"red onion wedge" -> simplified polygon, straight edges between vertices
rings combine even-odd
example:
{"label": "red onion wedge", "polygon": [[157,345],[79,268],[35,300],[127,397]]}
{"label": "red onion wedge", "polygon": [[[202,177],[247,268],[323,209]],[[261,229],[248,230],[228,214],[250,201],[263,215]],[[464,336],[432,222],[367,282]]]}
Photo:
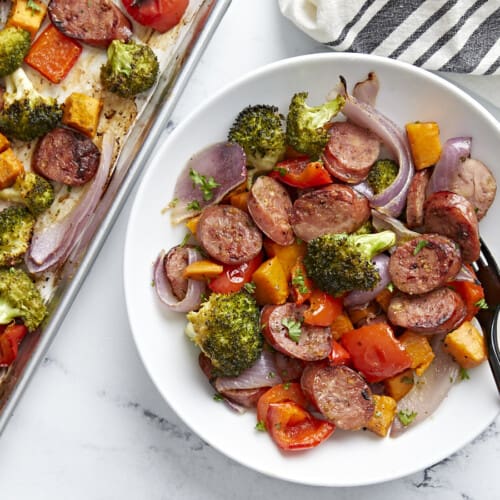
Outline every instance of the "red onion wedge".
{"label": "red onion wedge", "polygon": [[417,382],[409,393],[400,400],[397,405],[397,412],[403,412],[410,415],[416,415],[410,424],[405,427],[397,417],[395,419],[391,429],[391,436],[394,437],[413,427],[434,413],[447,395],[457,378],[459,371],[459,366],[443,348],[443,335],[435,335],[432,340],[431,343],[435,356],[434,360]]}
{"label": "red onion wedge", "polygon": [[37,220],[29,250],[26,255],[25,260],[28,271],[35,274],[57,267],[64,262],[77,242],[94,211],[102,195],[107,182],[111,167],[114,142],[114,137],[108,134],[103,137],[100,163],[94,179],[81,190],[73,190],[78,196],[70,210],[62,210],[57,201]]}
{"label": "red onion wedge", "polygon": [[350,120],[359,126],[367,128],[377,135],[394,156],[399,166],[399,172],[393,183],[381,193],[371,196],[367,193],[371,206],[386,214],[396,217],[400,215],[405,205],[407,195],[414,172],[414,166],[404,132],[393,122],[370,105],[357,99],[353,96],[348,94],[345,80],[341,76],[341,92],[345,98],[345,103],[341,112]]}
{"label": "red onion wedge", "polygon": [[396,235],[397,243],[400,244],[418,237],[420,233],[411,230],[404,224],[400,220],[372,209],[371,213],[372,215],[372,223],[374,228],[379,232],[385,230],[392,230]]}
{"label": "red onion wedge", "polygon": [[[153,270],[154,287],[159,300],[170,310],[176,312],[181,312],[186,313],[199,307],[203,294],[206,289],[206,285],[204,281],[188,280],[186,295],[182,300],[178,299],[173,292],[171,284],[167,277],[165,270],[165,259],[168,254],[163,249],[156,259]],[[188,257],[188,264],[201,260],[202,256],[198,250],[192,247],[187,247]]]}
{"label": "red onion wedge", "polygon": [[450,180],[455,176],[455,172],[460,161],[470,156],[472,139],[469,137],[456,137],[447,140],[443,146],[440,158],[436,164],[428,184],[426,192],[427,196],[438,191],[450,191],[449,186]]}
{"label": "red onion wedge", "polygon": [[344,298],[343,302],[345,307],[351,307],[366,304],[375,299],[378,294],[387,287],[391,280],[388,270],[389,256],[385,254],[380,254],[372,259],[380,275],[380,280],[376,286],[371,290],[366,291],[356,290],[349,292]]}
{"label": "red onion wedge", "polygon": [[372,71],[368,75],[366,79],[362,81],[356,83],[353,89],[352,95],[359,101],[364,102],[372,106],[375,106],[377,96],[380,88],[380,84],[376,73]]}
{"label": "red onion wedge", "polygon": [[[182,171],[178,178],[174,189],[171,214],[171,221],[176,224],[196,215],[205,207],[220,202],[226,194],[244,182],[247,176],[246,163],[246,156],[241,146],[235,143],[225,142],[220,142],[207,147],[194,155]],[[197,173],[210,183],[207,190],[203,190],[201,185],[193,182],[192,171]]]}

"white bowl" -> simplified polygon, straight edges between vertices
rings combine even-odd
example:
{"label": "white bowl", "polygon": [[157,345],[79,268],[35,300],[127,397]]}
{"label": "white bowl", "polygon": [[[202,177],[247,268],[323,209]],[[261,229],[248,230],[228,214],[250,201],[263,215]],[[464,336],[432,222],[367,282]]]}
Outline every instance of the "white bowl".
{"label": "white bowl", "polygon": [[[457,384],[434,415],[398,438],[380,438],[369,432],[336,432],[328,441],[314,449],[297,453],[281,453],[266,433],[255,430],[256,419],[254,411],[239,416],[213,400],[213,391],[197,364],[198,351],[183,333],[184,315],[167,312],[156,299],[151,285],[153,261],[161,248],[168,249],[182,240],[185,228],[171,226],[168,215],[161,211],[171,199],[175,177],[193,153],[210,144],[225,139],[230,125],[238,112],[248,104],[275,104],[286,113],[290,97],[297,91],[309,91],[309,104],[321,104],[343,74],[350,88],[370,71],[377,72],[381,86],[377,102],[378,109],[402,127],[407,122],[433,120],[440,125],[442,141],[454,136],[469,135],[473,137],[472,154],[489,165],[499,179],[498,146],[500,142],[500,127],[494,118],[472,99],[451,84],[426,71],[388,59],[370,56],[326,53],[287,59],[255,71],[222,90],[182,122],[159,148],[141,183],[131,213],[127,232],[124,265],[125,294],[130,323],[138,350],[146,368],[160,393],[184,422],[206,442],[235,461],[267,475],[298,483],[329,486],[365,485],[394,479],[420,470],[445,458],[472,440],[493,421],[499,410],[499,400],[487,364],[471,371],[471,379]],[[494,226],[494,215],[498,208],[498,200],[481,223],[482,233],[496,254],[500,249],[500,237]]]}

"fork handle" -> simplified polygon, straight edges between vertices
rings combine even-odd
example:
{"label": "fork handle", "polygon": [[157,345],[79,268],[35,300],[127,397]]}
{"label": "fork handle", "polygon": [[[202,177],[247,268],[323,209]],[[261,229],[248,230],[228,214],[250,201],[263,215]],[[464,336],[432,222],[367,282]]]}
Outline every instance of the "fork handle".
{"label": "fork handle", "polygon": [[491,325],[490,330],[487,335],[488,359],[493,376],[499,392],[500,394],[500,350],[498,338],[498,321],[500,310],[500,305],[496,307]]}

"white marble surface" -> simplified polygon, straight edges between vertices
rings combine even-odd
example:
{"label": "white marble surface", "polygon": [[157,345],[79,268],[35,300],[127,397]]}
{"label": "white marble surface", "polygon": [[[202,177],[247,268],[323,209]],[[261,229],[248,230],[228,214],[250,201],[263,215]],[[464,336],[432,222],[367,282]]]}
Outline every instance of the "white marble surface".
{"label": "white marble surface", "polygon": [[[122,254],[131,199],[120,216],[60,331],[0,440],[0,500],[119,499],[236,499],[271,498],[287,500],[293,498],[382,500],[387,498],[456,500],[491,500],[500,498],[500,482],[496,474],[500,465],[500,419],[496,421],[474,441],[448,459],[426,470],[389,483],[350,489],[334,489],[307,487],[276,480],[244,468],[223,456],[203,442],[182,423],[157,393],[137,355],[127,320],[122,284]],[[229,81],[260,65],[286,57],[325,50],[298,31],[280,15],[275,0],[234,0],[194,74],[173,116],[172,127],[189,111]],[[491,110],[497,114],[500,97],[492,92],[500,83],[499,79],[460,76],[453,79],[460,85],[473,90],[476,96],[493,99]]]}

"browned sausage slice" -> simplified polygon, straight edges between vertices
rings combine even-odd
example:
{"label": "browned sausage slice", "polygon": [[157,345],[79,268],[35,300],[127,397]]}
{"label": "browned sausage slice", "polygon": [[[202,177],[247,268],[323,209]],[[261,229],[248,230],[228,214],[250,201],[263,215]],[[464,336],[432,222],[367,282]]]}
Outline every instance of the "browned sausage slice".
{"label": "browned sausage slice", "polygon": [[422,294],[442,286],[456,276],[460,269],[462,264],[460,251],[454,241],[444,236],[433,234],[422,234],[422,235],[399,246],[391,255],[389,262],[389,274],[394,285],[400,290],[408,294]]}
{"label": "browned sausage slice", "polygon": [[338,428],[346,430],[357,430],[365,426],[373,415],[374,411],[374,404],[371,389],[361,375],[347,366],[333,366],[317,363],[307,365],[301,378],[301,385],[304,392],[326,419],[336,424]]}
{"label": "browned sausage slice", "polygon": [[418,228],[423,225],[424,213],[424,204],[426,196],[426,191],[430,176],[430,172],[427,168],[416,172],[411,182],[407,197],[406,214],[406,220],[408,228]]}
{"label": "browned sausage slice", "polygon": [[292,208],[292,203],[289,195],[285,187],[273,178],[266,176],[260,176],[256,180],[251,189],[248,201],[248,210],[256,225],[260,228],[262,232],[279,245],[289,245],[293,243],[295,238],[289,219]]}
{"label": "browned sausage slice", "polygon": [[48,9],[49,15],[53,24],[65,35],[93,46],[106,47],[114,40],[128,41],[132,35],[132,26],[129,20],[111,0],[51,0]]}
{"label": "browned sausage slice", "polygon": [[296,235],[304,241],[309,241],[321,235],[331,233],[350,233],[355,231],[365,223],[370,218],[370,207],[367,199],[347,185],[341,184],[334,184],[309,192],[304,194],[295,200],[290,220]]}
{"label": "browned sausage slice", "polygon": [[32,169],[44,177],[71,186],[80,186],[91,180],[96,174],[100,158],[100,151],[91,139],[79,132],[65,128],[59,127],[47,133],[38,143],[32,159]]}
{"label": "browned sausage slice", "polygon": [[262,245],[262,235],[247,213],[233,206],[221,204],[207,207],[202,212],[197,225],[197,237],[205,251],[213,258],[227,264],[238,264],[249,261],[261,251]]}
{"label": "browned sausage slice", "polygon": [[326,167],[334,177],[348,183],[358,183],[367,178],[370,168],[377,159],[380,152],[380,139],[370,131],[354,124],[350,122],[334,122],[330,129],[330,138],[324,152],[323,159]]}
{"label": "browned sausage slice", "polygon": [[420,333],[429,334],[448,333],[458,326],[464,320],[466,313],[466,308],[464,303],[459,294],[450,288],[443,287],[421,295],[416,295],[412,296],[403,294],[397,295],[391,300],[387,313],[389,321],[394,325]]}
{"label": "browned sausage slice", "polygon": [[[325,359],[331,351],[331,333],[329,327],[322,327],[303,324],[303,313],[307,308],[307,306],[298,306],[293,303],[288,303],[276,306],[268,305],[264,307],[261,317],[261,323],[263,326],[263,334],[269,344],[277,350],[289,356],[305,361],[315,361]],[[289,328],[284,324],[287,320],[296,322],[301,324],[301,332],[298,341],[292,340],[289,335]]]}
{"label": "browned sausage slice", "polygon": [[171,287],[172,291],[176,298],[180,301],[184,299],[186,295],[188,286],[188,280],[184,278],[183,273],[188,264],[188,250],[186,247],[176,246],[169,251],[164,260],[164,267],[166,275]]}
{"label": "browned sausage slice", "polygon": [[478,222],[473,206],[467,199],[460,195],[450,192],[440,191],[432,194],[428,197],[424,205],[424,228],[426,232],[440,234],[448,237],[455,241],[460,247],[463,261],[469,263],[478,259],[480,254],[480,244]]}

